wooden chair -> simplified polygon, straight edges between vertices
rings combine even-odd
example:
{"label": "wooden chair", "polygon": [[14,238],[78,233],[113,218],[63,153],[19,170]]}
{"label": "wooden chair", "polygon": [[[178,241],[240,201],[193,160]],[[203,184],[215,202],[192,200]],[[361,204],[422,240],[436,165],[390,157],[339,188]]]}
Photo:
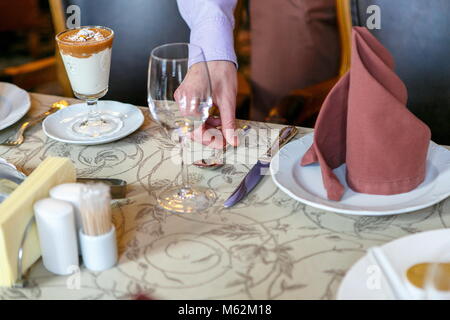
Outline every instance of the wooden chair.
{"label": "wooden chair", "polygon": [[[66,28],[66,19],[62,2],[61,0],[49,0],[49,4],[52,18],[55,35],[65,30]],[[65,96],[69,97],[73,97],[73,93],[63,62],[56,44],[55,45],[55,53],[56,71],[58,80],[63,89]]]}
{"label": "wooden chair", "polygon": [[[21,31],[27,33],[28,50],[32,57],[40,57],[40,47],[39,30],[52,27],[49,22],[47,25],[46,18],[41,11],[37,0],[23,0],[18,2],[4,1],[0,2],[0,16],[1,20],[0,27],[0,31]],[[26,90],[32,90],[43,83],[55,81],[56,79],[55,73],[56,61],[55,57],[52,56],[15,66],[8,67],[0,71],[0,78],[4,81],[13,83]]]}
{"label": "wooden chair", "polygon": [[351,46],[351,33],[352,23],[350,5],[349,0],[336,0],[337,22],[339,31],[341,51],[340,56],[340,63],[339,74],[335,77],[315,85],[310,86],[306,88],[294,90],[280,101],[270,112],[265,121],[276,123],[300,125],[308,127],[313,127],[316,118],[320,110],[322,104],[329,92],[339,79],[343,75],[348,71],[350,66]]}
{"label": "wooden chair", "polygon": [[8,67],[2,70],[1,74],[1,78],[6,81],[13,83],[18,86],[26,90],[32,90],[41,84],[54,81],[56,80],[55,74],[55,70],[56,62],[55,57],[48,57],[20,65],[16,66]]}

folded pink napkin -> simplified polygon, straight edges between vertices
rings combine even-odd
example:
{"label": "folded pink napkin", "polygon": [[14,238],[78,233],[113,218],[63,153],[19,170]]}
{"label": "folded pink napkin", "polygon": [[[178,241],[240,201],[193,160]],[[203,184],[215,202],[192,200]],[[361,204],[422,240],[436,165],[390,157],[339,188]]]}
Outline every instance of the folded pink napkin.
{"label": "folded pink napkin", "polygon": [[346,179],[350,188],[357,192],[382,195],[391,195],[410,191],[419,185],[425,178],[426,157],[431,134],[430,129],[406,108],[407,92],[405,85],[393,71],[394,63],[391,55],[366,28],[354,27],[352,33],[352,55],[350,71],[335,85],[324,102],[316,123],[314,135],[314,143],[301,160],[301,166],[319,162],[322,174],[323,182],[330,200],[341,200],[345,189],[332,170],[345,163],[347,167]]}

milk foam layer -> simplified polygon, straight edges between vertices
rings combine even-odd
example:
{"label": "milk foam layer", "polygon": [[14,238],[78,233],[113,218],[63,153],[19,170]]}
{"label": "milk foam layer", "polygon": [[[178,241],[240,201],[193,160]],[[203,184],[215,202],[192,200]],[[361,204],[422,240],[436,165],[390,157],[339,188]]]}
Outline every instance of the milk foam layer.
{"label": "milk foam layer", "polygon": [[104,50],[93,54],[87,58],[80,58],[67,54],[61,54],[73,91],[76,93],[89,96],[90,95],[95,95],[107,89],[108,85],[111,59],[111,48],[107,48]]}
{"label": "milk foam layer", "polygon": [[98,31],[87,28],[80,29],[77,33],[67,37],[67,40],[75,42],[99,41],[101,41],[105,39],[105,37]]}

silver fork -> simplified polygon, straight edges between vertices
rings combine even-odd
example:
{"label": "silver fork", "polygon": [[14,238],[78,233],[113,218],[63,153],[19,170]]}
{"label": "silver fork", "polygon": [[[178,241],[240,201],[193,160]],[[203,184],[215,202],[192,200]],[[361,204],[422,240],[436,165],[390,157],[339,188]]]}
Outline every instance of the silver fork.
{"label": "silver fork", "polygon": [[62,100],[57,102],[53,103],[49,110],[34,118],[23,123],[15,134],[7,138],[4,142],[0,143],[0,145],[7,146],[16,146],[21,145],[24,141],[24,133],[27,129],[41,121],[49,115],[55,112],[68,106],[68,101]]}

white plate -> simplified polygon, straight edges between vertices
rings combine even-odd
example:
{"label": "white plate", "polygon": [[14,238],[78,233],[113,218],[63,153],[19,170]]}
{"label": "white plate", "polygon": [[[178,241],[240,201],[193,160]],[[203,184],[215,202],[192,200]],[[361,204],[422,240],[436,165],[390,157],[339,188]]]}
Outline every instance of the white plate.
{"label": "white plate", "polygon": [[[5,179],[10,180],[18,184],[20,184],[26,177],[26,175],[16,169],[16,168],[13,164],[9,163],[4,159],[0,157],[0,179]],[[4,201],[8,195],[0,193],[0,203]]]}
{"label": "white plate", "polygon": [[[444,248],[450,244],[450,229],[441,229],[407,236],[388,243],[381,247],[395,270],[402,279],[406,281],[405,273],[408,268],[418,263],[427,262],[444,262],[439,260]],[[382,274],[380,282],[374,278],[380,275],[374,266],[373,260],[366,255],[355,263],[347,273],[340,285],[336,298],[339,300],[374,300],[393,299],[387,284]],[[421,292],[417,289],[410,292],[415,295]],[[408,288],[415,288],[411,285],[407,285]],[[418,298],[421,296],[414,296]]]}
{"label": "white plate", "polygon": [[26,114],[30,108],[30,98],[28,93],[24,90],[12,84],[8,83],[0,82],[0,130],[4,129],[12,125],[22,118]]}
{"label": "white plate", "polygon": [[98,102],[98,109],[104,112],[118,116],[120,116],[123,122],[123,125],[119,131],[113,133],[100,138],[80,137],[72,133],[70,123],[74,117],[85,113],[87,109],[85,104],[83,103],[72,105],[57,112],[47,117],[43,123],[43,130],[46,135],[51,138],[58,141],[72,144],[87,145],[93,145],[102,144],[118,140],[129,135],[138,129],[144,123],[144,117],[140,109],[135,106],[114,101],[105,101],[103,100]]}
{"label": "white plate", "polygon": [[300,163],[301,158],[312,144],[314,135],[309,134],[286,145],[272,160],[270,168],[273,180],[279,188],[293,198],[308,205],[321,209],[340,213],[356,215],[368,215],[377,216],[398,214],[418,210],[432,205],[450,196],[450,151],[432,142],[431,141],[427,157],[426,179],[417,188],[407,193],[385,196],[364,194],[355,192],[348,187],[345,178],[345,164],[334,170],[334,172],[345,187],[345,192],[340,202],[327,200],[326,191],[323,185],[320,166],[316,164],[302,167]]}

